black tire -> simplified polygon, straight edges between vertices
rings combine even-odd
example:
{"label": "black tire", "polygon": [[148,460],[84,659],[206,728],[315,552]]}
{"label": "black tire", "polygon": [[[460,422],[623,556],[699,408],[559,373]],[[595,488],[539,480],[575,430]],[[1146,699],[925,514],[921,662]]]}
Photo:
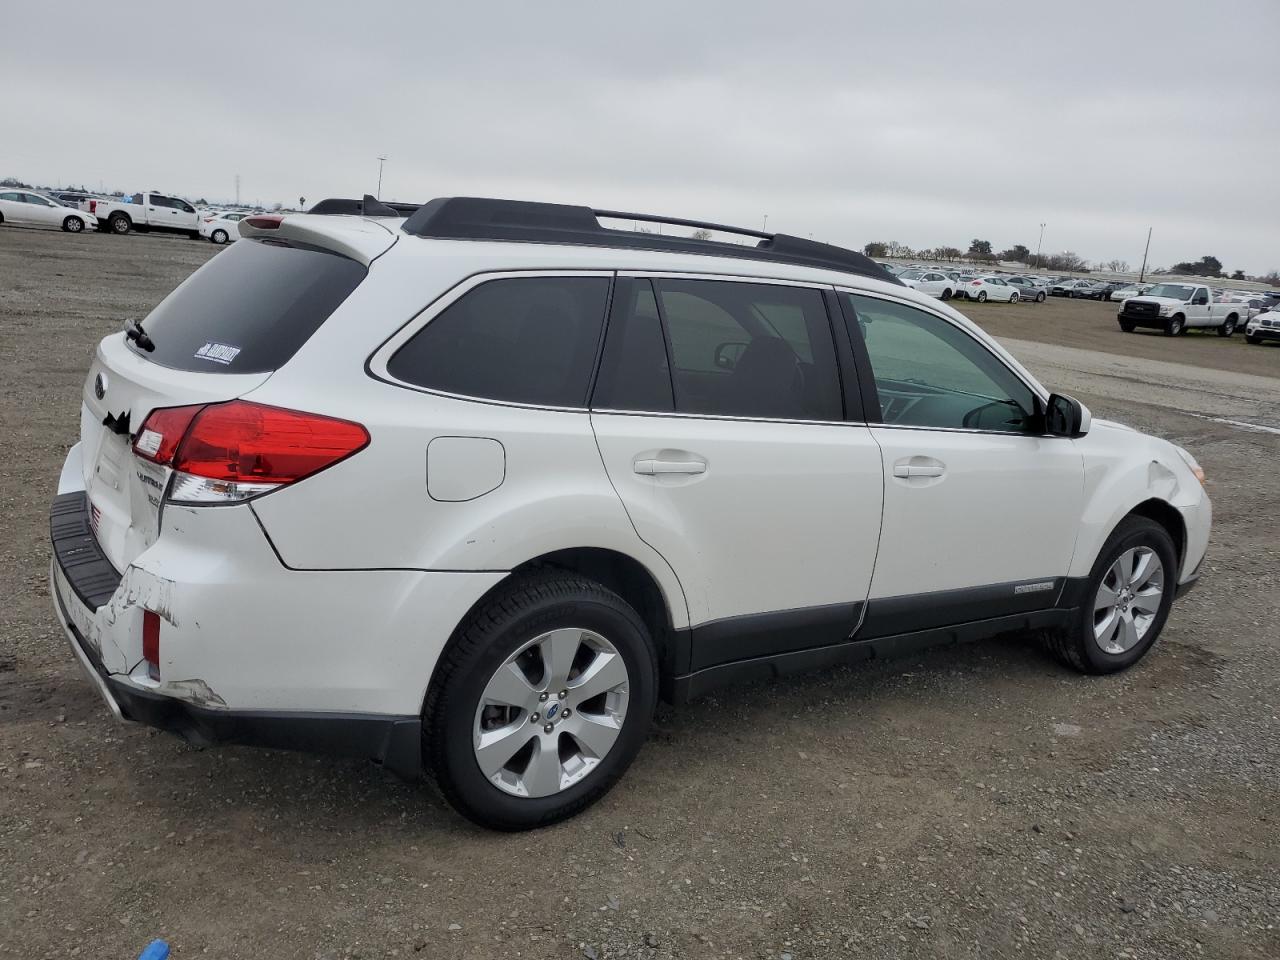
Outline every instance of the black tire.
{"label": "black tire", "polygon": [[941,299],[944,301],[949,301],[953,296],[953,291],[949,288],[945,288],[942,294]]}
{"label": "black tire", "polygon": [[112,214],[108,221],[108,226],[111,233],[118,235],[124,235],[129,233],[133,225],[131,220],[126,214],[117,212]]}
{"label": "black tire", "polygon": [[1237,317],[1231,314],[1216,331],[1220,337],[1231,337],[1235,331],[1237,323]]}
{"label": "black tire", "polygon": [[[514,579],[483,602],[454,634],[439,661],[424,703],[424,760],[434,772],[445,798],[464,816],[482,826],[510,832],[552,824],[575,815],[602,797],[625,772],[648,736],[658,692],[657,653],[647,627],[634,609],[616,594],[593,581],[566,571],[549,570]],[[581,781],[551,796],[532,798],[510,795],[487,780],[477,763],[473,746],[475,718],[486,684],[508,657],[537,635],[566,625],[592,630],[607,638],[621,654],[628,671],[628,703],[621,733],[596,768]]]}
{"label": "black tire", "polygon": [[63,220],[62,229],[67,232],[74,233],[78,233],[84,231],[84,222],[81,218],[73,216],[68,216]]}
{"label": "black tire", "polygon": [[985,291],[979,291],[976,299],[978,303],[986,302],[987,299],[987,295]]}
{"label": "black tire", "polygon": [[1011,304],[1019,302],[1020,298],[1019,294],[1015,290],[1011,295],[1009,302]]}
{"label": "black tire", "polygon": [[1262,341],[1260,337],[1254,335],[1250,335],[1246,334],[1246,340],[1249,344],[1256,345],[1261,343]]}
{"label": "black tire", "polygon": [[1133,322],[1125,321],[1119,321],[1120,329],[1125,333],[1131,333],[1135,330],[1135,325]]}
{"label": "black tire", "polygon": [[[1045,632],[1044,640],[1050,652],[1065,664],[1086,674],[1107,674],[1128,668],[1143,657],[1159,637],[1174,599],[1178,572],[1175,546],[1167,530],[1159,524],[1145,517],[1131,515],[1122,520],[1103,546],[1088,579],[1079,609],[1072,623],[1065,629]],[[1094,605],[1099,587],[1115,560],[1125,551],[1136,546],[1150,547],[1159,556],[1164,568],[1164,590],[1158,611],[1146,635],[1129,650],[1119,654],[1110,654],[1102,649],[1094,637]]]}
{"label": "black tire", "polygon": [[215,229],[210,235],[210,241],[216,245],[221,245],[226,243],[228,239],[228,235],[226,231],[222,229]]}
{"label": "black tire", "polygon": [[1037,294],[1036,299],[1036,303],[1041,303],[1045,302],[1046,298],[1046,294],[1042,291]]}
{"label": "black tire", "polygon": [[1168,336],[1181,336],[1185,331],[1185,318],[1181,315],[1176,315],[1167,321],[1165,328],[1165,334]]}

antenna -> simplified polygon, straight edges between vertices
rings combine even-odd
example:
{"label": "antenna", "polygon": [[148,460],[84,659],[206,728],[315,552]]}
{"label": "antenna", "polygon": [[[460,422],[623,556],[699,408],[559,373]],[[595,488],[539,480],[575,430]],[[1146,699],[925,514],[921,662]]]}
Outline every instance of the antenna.
{"label": "antenna", "polygon": [[240,206],[241,178],[240,174],[236,173],[235,176],[235,202],[237,207]]}

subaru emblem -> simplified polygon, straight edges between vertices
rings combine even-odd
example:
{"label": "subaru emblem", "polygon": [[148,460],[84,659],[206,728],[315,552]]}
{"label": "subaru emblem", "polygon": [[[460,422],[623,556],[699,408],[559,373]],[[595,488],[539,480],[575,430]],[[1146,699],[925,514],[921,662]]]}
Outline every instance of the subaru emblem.
{"label": "subaru emblem", "polygon": [[554,703],[546,710],[546,716],[547,720],[553,720],[559,710],[559,703]]}
{"label": "subaru emblem", "polygon": [[93,386],[95,397],[100,400],[104,398],[107,391],[107,378],[104,372],[98,372],[95,378]]}

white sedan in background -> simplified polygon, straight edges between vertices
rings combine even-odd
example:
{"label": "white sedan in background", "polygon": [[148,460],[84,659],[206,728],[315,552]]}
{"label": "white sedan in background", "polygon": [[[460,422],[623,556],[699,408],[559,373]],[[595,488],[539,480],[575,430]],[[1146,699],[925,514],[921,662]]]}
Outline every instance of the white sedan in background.
{"label": "white sedan in background", "polygon": [[215,244],[222,245],[240,238],[238,223],[249,214],[235,212],[213,213],[201,218],[199,229],[200,234]]}
{"label": "white sedan in background", "polygon": [[968,280],[962,290],[963,294],[966,298],[980,302],[992,301],[1003,302],[1016,302],[1021,298],[1017,287],[1010,284],[1004,279],[996,276],[985,275]]}
{"label": "white sedan in background", "polygon": [[898,276],[899,281],[907,286],[943,300],[950,300],[957,292],[957,282],[942,271],[913,268],[902,271]]}
{"label": "white sedan in background", "polygon": [[0,195],[0,223],[8,223],[58,227],[68,232],[77,233],[97,226],[97,220],[90,215],[64,205],[43,195],[29,191],[11,190],[1,190]]}

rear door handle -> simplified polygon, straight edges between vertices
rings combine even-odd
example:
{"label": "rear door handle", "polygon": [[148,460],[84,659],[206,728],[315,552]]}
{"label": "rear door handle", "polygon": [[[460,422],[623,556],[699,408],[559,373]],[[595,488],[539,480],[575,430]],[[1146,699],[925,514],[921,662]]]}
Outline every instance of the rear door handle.
{"label": "rear door handle", "polygon": [[634,472],[641,475],[654,475],[673,474],[696,475],[706,473],[707,465],[704,461],[694,460],[682,461],[651,459],[634,460],[633,466]]}
{"label": "rear door handle", "polygon": [[911,478],[916,477],[935,478],[942,477],[945,472],[945,465],[938,463],[912,463],[908,461],[899,461],[893,465],[893,476],[897,478]]}

